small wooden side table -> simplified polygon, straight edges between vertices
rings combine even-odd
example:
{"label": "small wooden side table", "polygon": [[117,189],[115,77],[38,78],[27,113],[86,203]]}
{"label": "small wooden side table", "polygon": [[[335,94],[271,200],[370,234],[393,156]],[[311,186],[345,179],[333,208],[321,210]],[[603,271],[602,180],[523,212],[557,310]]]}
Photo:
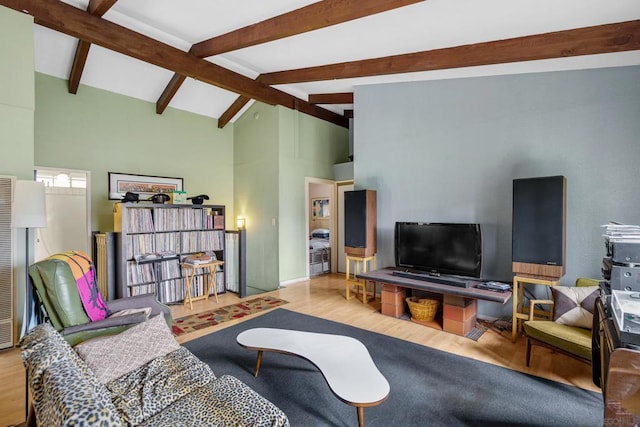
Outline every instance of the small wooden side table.
{"label": "small wooden side table", "polygon": [[[529,283],[538,285],[553,286],[558,286],[560,281],[554,280],[550,280],[526,277],[514,276],[513,280],[512,299],[513,306],[512,313],[512,341],[515,342],[517,338],[522,331],[522,320],[529,320],[528,308],[523,303],[523,283]],[[535,316],[537,314],[543,316],[549,313],[537,310],[533,312]]]}
{"label": "small wooden side table", "polygon": [[[185,270],[186,276],[186,294],[184,300],[185,306],[188,302],[191,310],[193,308],[192,302],[197,300],[208,299],[212,286],[216,302],[218,302],[216,279],[216,272],[219,266],[224,265],[223,261],[214,260],[210,262],[195,264],[184,262],[179,265]],[[191,291],[194,278],[198,269],[208,269],[209,273],[209,279],[203,296],[191,297]]]}
{"label": "small wooden side table", "polygon": [[[376,270],[376,258],[375,254],[370,256],[365,257],[346,255],[346,275],[345,290],[346,292],[345,297],[348,301],[352,298],[350,295],[351,286],[355,286],[362,287],[363,291],[363,303],[367,304],[367,284],[368,280],[358,278],[359,272],[366,273],[369,263],[370,265],[370,271]],[[355,271],[351,274],[350,266],[353,261]],[[372,294],[374,300],[375,298],[375,282],[373,282],[373,292]]]}

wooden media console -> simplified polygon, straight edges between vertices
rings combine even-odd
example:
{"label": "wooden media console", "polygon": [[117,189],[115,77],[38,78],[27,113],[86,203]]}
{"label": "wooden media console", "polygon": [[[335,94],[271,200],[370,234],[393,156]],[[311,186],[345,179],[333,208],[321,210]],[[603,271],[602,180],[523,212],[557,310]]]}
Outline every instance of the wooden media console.
{"label": "wooden media console", "polygon": [[466,288],[397,276],[393,275],[394,268],[386,268],[359,274],[357,278],[382,284],[381,295],[381,310],[382,314],[400,318],[405,312],[405,301],[406,289],[415,289],[442,295],[442,317],[431,322],[420,323],[455,334],[464,336],[476,326],[477,306],[477,300],[484,300],[504,304],[508,302],[512,295],[510,291],[502,292],[497,292],[481,289],[475,287],[480,281],[471,281]]}

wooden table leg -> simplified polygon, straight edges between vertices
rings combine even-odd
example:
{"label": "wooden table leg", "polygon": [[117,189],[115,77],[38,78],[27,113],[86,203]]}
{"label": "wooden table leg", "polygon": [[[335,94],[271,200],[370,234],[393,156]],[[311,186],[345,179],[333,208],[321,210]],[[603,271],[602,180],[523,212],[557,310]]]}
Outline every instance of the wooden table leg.
{"label": "wooden table leg", "polygon": [[[367,304],[367,293],[366,284],[367,286],[366,280],[363,280],[362,284],[362,288],[363,296],[362,295],[363,304]],[[366,261],[362,261],[362,273],[366,273],[367,271],[367,261],[365,260]],[[357,262],[356,273],[356,278],[360,273],[360,271],[359,262]],[[361,279],[356,279],[359,280]]]}
{"label": "wooden table leg", "polygon": [[364,427],[364,407],[360,406],[358,406],[357,409],[358,423],[359,427]]}
{"label": "wooden table leg", "polygon": [[350,278],[350,260],[348,255],[346,258],[346,267],[345,282],[346,286],[345,291],[345,296],[346,300],[350,300],[350,286],[351,286],[349,282]]}
{"label": "wooden table leg", "polygon": [[259,369],[260,367],[263,354],[263,352],[264,351],[260,350],[258,352],[256,363],[254,376],[257,377],[259,372]]}
{"label": "wooden table leg", "polygon": [[515,342],[518,334],[518,318],[517,313],[518,315],[520,309],[519,305],[519,301],[518,301],[520,297],[519,292],[519,283],[517,279],[518,278],[514,278],[512,290],[512,342]]}
{"label": "wooden table leg", "polygon": [[207,292],[207,299],[210,292],[210,288],[213,284],[213,289],[215,298],[217,303],[219,302],[217,292],[217,284],[216,279],[217,265],[212,266],[209,266],[210,277],[209,284]]}
{"label": "wooden table leg", "polygon": [[187,273],[186,289],[186,293],[184,302],[185,306],[188,302],[190,306],[190,309],[193,309],[191,295],[191,291],[193,279],[195,274],[195,269],[190,269],[191,274]]}

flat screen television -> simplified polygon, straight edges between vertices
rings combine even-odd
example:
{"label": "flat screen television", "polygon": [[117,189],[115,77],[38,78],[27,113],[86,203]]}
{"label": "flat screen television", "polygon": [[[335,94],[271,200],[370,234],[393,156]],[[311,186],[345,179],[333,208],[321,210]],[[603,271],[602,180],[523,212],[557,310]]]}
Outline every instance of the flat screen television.
{"label": "flat screen television", "polygon": [[440,223],[396,222],[395,227],[395,261],[396,267],[410,269],[433,274],[441,274],[480,278],[482,273],[482,234],[480,224]]}

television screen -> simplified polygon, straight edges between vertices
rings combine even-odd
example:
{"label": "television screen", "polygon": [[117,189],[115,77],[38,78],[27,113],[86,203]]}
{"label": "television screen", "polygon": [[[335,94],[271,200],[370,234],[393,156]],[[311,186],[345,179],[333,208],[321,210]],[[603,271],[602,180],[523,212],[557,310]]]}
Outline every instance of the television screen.
{"label": "television screen", "polygon": [[433,223],[403,222],[396,222],[395,231],[395,259],[396,267],[413,269],[435,274],[448,274],[479,278],[481,274],[482,252],[481,230],[479,224]]}

